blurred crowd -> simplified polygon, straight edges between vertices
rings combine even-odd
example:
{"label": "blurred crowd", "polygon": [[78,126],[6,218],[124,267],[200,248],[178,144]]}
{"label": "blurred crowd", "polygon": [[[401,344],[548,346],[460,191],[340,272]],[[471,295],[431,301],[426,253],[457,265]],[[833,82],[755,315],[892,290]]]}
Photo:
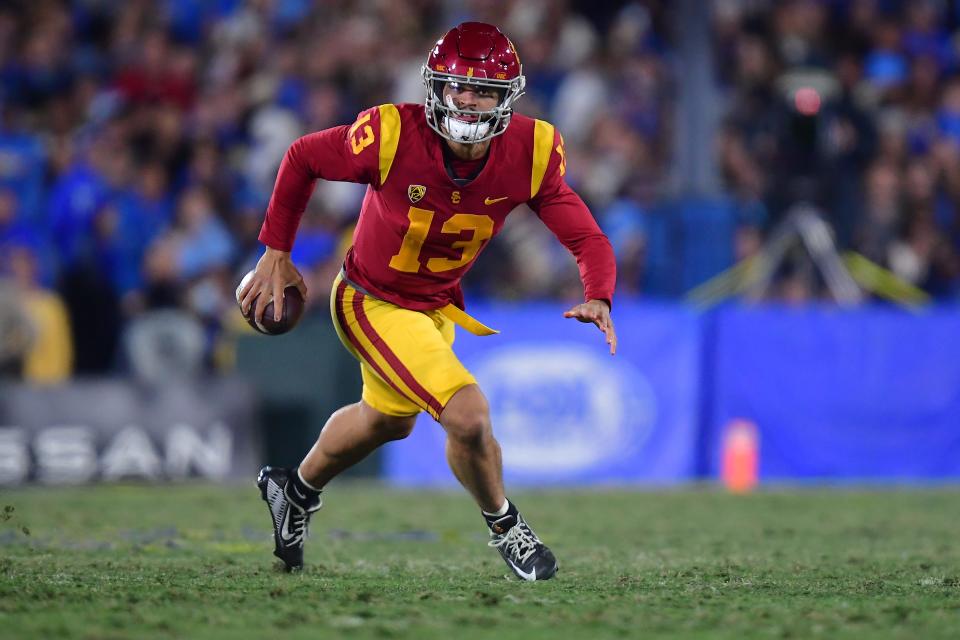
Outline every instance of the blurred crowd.
{"label": "blurred crowd", "polygon": [[960,4],[943,0],[792,0],[774,3],[749,0],[723,0],[716,2],[713,18],[715,74],[724,96],[724,117],[718,141],[718,163],[727,187],[738,199],[762,203],[769,215],[768,224],[775,224],[794,202],[810,202],[821,209],[832,226],[839,249],[856,251],[939,299],[956,299],[960,286]]}
{"label": "blurred crowd", "polygon": [[[497,22],[517,43],[529,82],[523,112],[555,120],[567,138],[574,179],[596,203],[608,203],[623,195],[633,173],[642,172],[649,183],[664,164],[661,44],[658,6],[593,3],[581,9],[566,2],[506,2],[240,0],[31,0],[0,5],[0,244],[8,283],[0,297],[7,300],[3,344],[40,346],[52,339],[66,355],[32,378],[53,380],[70,372],[97,373],[126,366],[128,328],[157,309],[178,308],[188,312],[206,331],[208,364],[218,364],[217,338],[240,318],[233,301],[235,284],[261,252],[256,237],[280,161],[289,143],[304,133],[352,121],[360,110],[379,103],[424,100],[418,71],[433,43],[453,24],[469,19]],[[577,283],[570,259],[543,234],[523,232],[538,221],[518,220],[492,252],[525,257],[483,260],[470,290],[476,295],[560,294]],[[293,256],[306,277],[314,303],[323,306],[326,291],[345,251],[364,191],[361,185],[321,183],[301,226]],[[16,315],[26,310],[33,317],[29,327],[17,325]],[[554,263],[567,266],[558,279]],[[547,247],[541,255],[530,242]]]}
{"label": "blurred crowd", "polygon": [[[651,245],[652,226],[671,197],[677,84],[685,80],[675,54],[683,26],[670,21],[676,3],[654,0],[630,2],[558,0],[9,0],[0,5],[0,270],[0,368],[48,381],[124,368],[140,349],[127,342],[171,324],[155,321],[157,311],[179,310],[200,338],[205,366],[229,366],[221,338],[242,324],[233,300],[235,285],[263,251],[256,238],[281,158],[290,143],[304,133],[351,122],[359,110],[384,102],[420,102],[425,98],[418,71],[432,45],[451,25],[470,19],[496,23],[517,43],[528,87],[518,111],[555,122],[566,138],[570,184],[585,198],[616,248],[622,294],[644,293],[651,261],[661,263],[670,246]],[[717,138],[702,144],[715,157],[720,189],[709,197],[736,203],[732,232],[709,242],[731,245],[731,260],[756,254],[767,231],[798,201],[813,202],[825,212],[841,249],[854,249],[942,299],[955,297],[960,267],[956,205],[960,200],[960,30],[960,14],[953,3],[934,0],[716,0],[709,15],[716,102],[700,106],[717,114]],[[529,212],[517,212],[468,277],[468,297],[580,296],[582,292],[570,257]],[[303,220],[293,254],[319,307],[346,248],[365,188],[356,184],[321,183]]]}

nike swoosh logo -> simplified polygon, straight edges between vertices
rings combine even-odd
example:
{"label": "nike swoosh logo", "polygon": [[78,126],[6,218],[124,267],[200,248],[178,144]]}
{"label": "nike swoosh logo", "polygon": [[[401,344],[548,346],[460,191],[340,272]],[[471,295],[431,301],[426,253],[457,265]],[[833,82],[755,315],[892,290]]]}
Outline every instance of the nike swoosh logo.
{"label": "nike swoosh logo", "polygon": [[484,201],[485,206],[486,205],[491,205],[496,203],[507,199],[508,197],[493,198],[487,197]]}
{"label": "nike swoosh logo", "polygon": [[288,542],[294,539],[295,534],[288,534],[289,517],[292,510],[288,507],[281,525],[281,530],[280,534],[283,541]]}
{"label": "nike swoosh logo", "polygon": [[512,562],[513,561],[508,560],[507,562],[517,575],[525,580],[530,581],[536,581],[536,570],[534,566],[529,573],[523,571]]}

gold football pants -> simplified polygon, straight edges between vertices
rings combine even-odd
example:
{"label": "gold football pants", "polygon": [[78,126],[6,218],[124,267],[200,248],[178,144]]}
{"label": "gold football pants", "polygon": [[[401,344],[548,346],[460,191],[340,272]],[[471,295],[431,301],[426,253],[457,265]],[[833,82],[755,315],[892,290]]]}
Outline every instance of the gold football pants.
{"label": "gold football pants", "polygon": [[384,414],[398,416],[413,415],[425,410],[437,420],[448,402],[460,388],[477,382],[452,351],[455,334],[455,323],[443,310],[417,311],[406,309],[363,293],[346,281],[341,274],[335,279],[331,295],[331,315],[340,340],[360,363],[363,385],[362,398],[367,404]]}

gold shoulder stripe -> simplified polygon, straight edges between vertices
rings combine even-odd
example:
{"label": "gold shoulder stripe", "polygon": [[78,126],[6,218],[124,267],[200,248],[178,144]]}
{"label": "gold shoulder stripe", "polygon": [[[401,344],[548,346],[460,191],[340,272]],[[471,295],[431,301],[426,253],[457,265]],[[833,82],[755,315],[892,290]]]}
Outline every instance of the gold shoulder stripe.
{"label": "gold shoulder stripe", "polygon": [[381,186],[385,184],[396,154],[400,136],[401,122],[399,111],[394,104],[384,104],[379,106],[380,126],[379,169]]}
{"label": "gold shoulder stripe", "polygon": [[533,157],[530,199],[534,198],[539,191],[553,150],[554,128],[550,123],[540,120],[535,120]]}

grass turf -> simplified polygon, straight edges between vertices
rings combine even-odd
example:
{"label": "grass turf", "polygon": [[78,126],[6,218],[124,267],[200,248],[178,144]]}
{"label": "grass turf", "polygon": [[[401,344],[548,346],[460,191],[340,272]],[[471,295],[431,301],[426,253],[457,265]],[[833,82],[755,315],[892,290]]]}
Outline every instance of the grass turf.
{"label": "grass turf", "polygon": [[960,494],[956,489],[875,491],[777,491],[734,497],[710,490],[523,493],[514,496],[526,517],[557,554],[561,568],[557,580],[530,584],[514,580],[494,550],[486,548],[482,520],[465,494],[394,491],[374,485],[335,485],[328,491],[326,508],[316,516],[307,549],[308,568],[300,574],[283,574],[274,566],[266,507],[252,486],[103,486],[67,489],[28,489],[0,492],[0,638],[322,638],[334,633],[351,638],[573,638],[960,638],[960,548],[957,531]]}

